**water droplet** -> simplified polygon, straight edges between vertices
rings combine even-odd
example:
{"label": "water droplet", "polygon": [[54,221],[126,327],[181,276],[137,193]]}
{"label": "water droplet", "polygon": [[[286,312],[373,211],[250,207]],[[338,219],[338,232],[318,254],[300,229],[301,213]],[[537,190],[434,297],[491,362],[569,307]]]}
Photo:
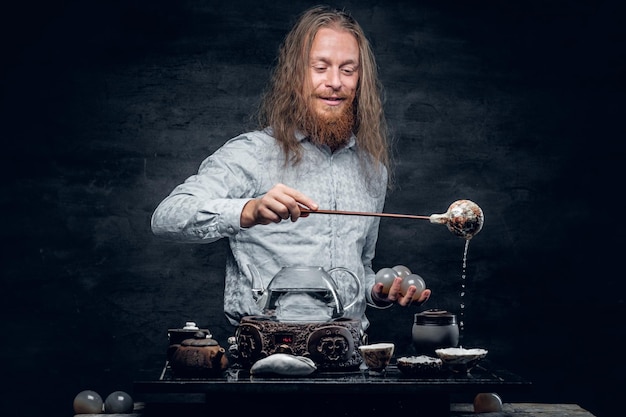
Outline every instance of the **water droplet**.
{"label": "water droplet", "polygon": [[459,346],[462,346],[461,342],[464,336],[464,330],[465,326],[464,319],[465,302],[464,299],[466,295],[466,281],[467,257],[470,239],[465,241],[463,256],[462,261],[461,283],[460,300],[460,308],[459,331]]}

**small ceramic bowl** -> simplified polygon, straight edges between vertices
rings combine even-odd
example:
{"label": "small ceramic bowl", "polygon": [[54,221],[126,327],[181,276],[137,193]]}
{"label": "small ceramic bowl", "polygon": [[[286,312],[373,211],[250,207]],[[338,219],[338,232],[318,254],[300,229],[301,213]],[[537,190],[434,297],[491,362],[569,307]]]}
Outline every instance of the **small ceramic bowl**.
{"label": "small ceramic bowl", "polygon": [[362,345],[358,348],[360,353],[363,358],[366,365],[371,373],[382,373],[389,364],[393,355],[395,347],[394,343],[374,343],[376,344]]}
{"label": "small ceramic bowl", "polygon": [[444,368],[460,373],[467,373],[482,359],[487,355],[488,351],[484,349],[477,348],[467,349],[460,347],[452,347],[450,348],[442,348],[435,351],[438,356],[443,362]]}
{"label": "small ceramic bowl", "polygon": [[403,374],[411,376],[428,376],[435,375],[441,372],[443,361],[439,358],[435,358],[424,355],[417,356],[403,357],[397,359],[397,367]]}

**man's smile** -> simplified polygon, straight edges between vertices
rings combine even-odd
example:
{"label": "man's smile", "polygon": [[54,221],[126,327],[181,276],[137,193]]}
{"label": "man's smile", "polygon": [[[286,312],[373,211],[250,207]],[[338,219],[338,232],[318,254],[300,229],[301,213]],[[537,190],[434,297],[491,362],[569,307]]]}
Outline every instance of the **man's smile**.
{"label": "man's smile", "polygon": [[321,97],[320,95],[319,99],[323,101],[326,105],[331,106],[337,106],[343,103],[346,99],[345,97],[336,97],[332,96],[326,97]]}

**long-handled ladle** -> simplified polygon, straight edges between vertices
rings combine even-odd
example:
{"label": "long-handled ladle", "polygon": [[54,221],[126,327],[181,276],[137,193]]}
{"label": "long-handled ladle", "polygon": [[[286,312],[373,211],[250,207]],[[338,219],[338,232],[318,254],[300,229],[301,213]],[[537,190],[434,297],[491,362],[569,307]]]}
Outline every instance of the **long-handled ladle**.
{"label": "long-handled ladle", "polygon": [[412,215],[404,214],[385,213],[367,212],[348,211],[336,210],[327,210],[319,209],[315,211],[305,208],[301,208],[301,213],[324,214],[347,215],[361,216],[384,217],[396,218],[417,219],[423,219],[427,220],[431,218],[429,216]]}
{"label": "long-handled ladle", "polygon": [[318,214],[350,215],[413,219],[419,219],[428,220],[432,223],[439,224],[445,224],[450,231],[457,236],[469,240],[481,230],[484,223],[484,215],[482,209],[475,203],[469,200],[457,200],[451,204],[446,213],[440,214],[433,214],[429,216],[419,215],[368,212],[364,212],[333,210],[326,210],[320,209],[315,211],[302,207],[301,210],[303,213]]}

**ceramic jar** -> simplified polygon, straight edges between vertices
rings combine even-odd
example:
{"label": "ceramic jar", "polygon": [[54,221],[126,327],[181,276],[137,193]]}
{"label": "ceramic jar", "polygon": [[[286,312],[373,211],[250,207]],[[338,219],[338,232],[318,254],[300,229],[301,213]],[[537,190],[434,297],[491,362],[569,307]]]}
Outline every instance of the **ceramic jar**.
{"label": "ceramic jar", "polygon": [[436,356],[435,350],[439,348],[457,347],[459,342],[459,329],[455,315],[444,310],[431,309],[420,313],[415,314],[415,318],[412,330],[412,342],[417,353],[430,356]]}

